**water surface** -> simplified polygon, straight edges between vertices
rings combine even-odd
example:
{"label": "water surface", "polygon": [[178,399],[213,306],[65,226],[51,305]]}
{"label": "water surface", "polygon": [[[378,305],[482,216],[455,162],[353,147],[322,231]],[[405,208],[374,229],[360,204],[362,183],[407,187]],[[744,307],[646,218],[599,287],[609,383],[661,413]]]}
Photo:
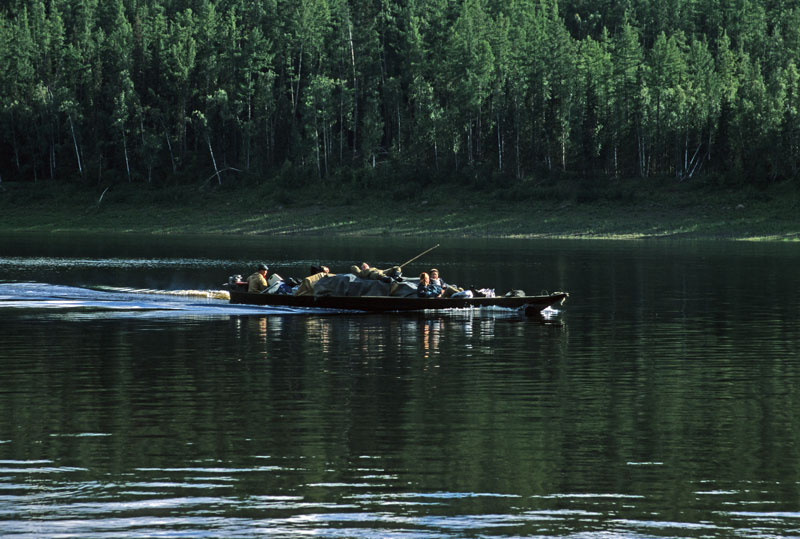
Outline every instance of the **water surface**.
{"label": "water surface", "polygon": [[560,312],[544,320],[501,311],[385,315],[301,312],[228,305],[218,290],[231,273],[246,274],[262,260],[284,275],[302,275],[309,264],[323,262],[339,271],[362,259],[381,267],[405,261],[433,244],[422,240],[301,238],[170,238],[27,236],[0,237],[0,535],[22,537],[295,536],[309,534],[330,537],[783,537],[800,535],[798,323],[800,258],[795,245],[683,242],[451,241],[408,268],[411,274],[437,266],[451,283],[537,292],[567,290],[572,295]]}

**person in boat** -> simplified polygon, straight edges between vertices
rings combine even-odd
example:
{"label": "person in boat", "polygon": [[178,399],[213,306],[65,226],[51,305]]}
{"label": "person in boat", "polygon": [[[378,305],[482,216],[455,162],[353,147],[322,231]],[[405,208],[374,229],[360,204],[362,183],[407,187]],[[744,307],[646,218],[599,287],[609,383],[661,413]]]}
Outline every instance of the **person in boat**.
{"label": "person in boat", "polygon": [[400,280],[402,272],[400,266],[395,266],[387,270],[382,270],[370,267],[369,263],[363,262],[360,267],[355,265],[351,266],[351,272],[358,277],[364,279],[380,280],[387,283],[391,283],[395,280]]}
{"label": "person in boat", "polygon": [[450,297],[465,290],[456,286],[445,283],[441,277],[437,268],[432,268],[430,271],[430,282],[440,287],[442,291],[442,297]]}
{"label": "person in boat", "polygon": [[248,286],[248,292],[260,293],[268,287],[266,276],[269,268],[264,264],[259,264],[255,273],[254,273],[247,278]]}
{"label": "person in boat", "polygon": [[447,285],[440,276],[438,268],[432,268],[429,273],[430,275],[430,282],[438,286],[443,290],[447,288]]}
{"label": "person in boat", "polygon": [[315,266],[317,265],[311,265],[310,268],[309,276],[315,275],[319,273],[330,274],[330,268],[324,265]]}
{"label": "person in boat", "polygon": [[417,289],[417,296],[425,298],[437,298],[442,297],[442,289],[431,281],[429,274],[425,272],[420,273],[419,283]]}
{"label": "person in boat", "polygon": [[295,288],[293,295],[297,296],[314,295],[314,285],[323,278],[336,275],[330,273],[330,269],[326,266],[312,266],[312,269],[316,269],[317,271],[306,277],[302,280],[298,287]]}

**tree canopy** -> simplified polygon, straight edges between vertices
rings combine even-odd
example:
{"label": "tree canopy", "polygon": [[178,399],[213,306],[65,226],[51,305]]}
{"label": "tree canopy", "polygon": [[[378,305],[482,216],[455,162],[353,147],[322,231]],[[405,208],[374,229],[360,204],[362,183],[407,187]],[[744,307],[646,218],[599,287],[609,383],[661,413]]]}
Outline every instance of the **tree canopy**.
{"label": "tree canopy", "polygon": [[800,5],[774,0],[627,0],[623,2],[563,0],[237,0],[12,0],[0,9],[0,180],[119,181],[151,183],[211,178],[222,184],[229,173],[248,172],[263,178],[288,167],[324,182],[343,170],[371,170],[398,165],[415,170],[472,171],[512,181],[563,172],[592,177],[671,176],[681,182],[707,173],[754,183],[797,178],[800,161]]}

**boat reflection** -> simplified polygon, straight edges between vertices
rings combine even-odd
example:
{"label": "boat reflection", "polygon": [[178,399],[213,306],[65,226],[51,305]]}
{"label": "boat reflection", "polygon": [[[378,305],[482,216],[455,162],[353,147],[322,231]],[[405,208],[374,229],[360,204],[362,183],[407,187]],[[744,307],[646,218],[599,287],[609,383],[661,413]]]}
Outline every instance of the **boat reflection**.
{"label": "boat reflection", "polygon": [[367,363],[389,357],[401,360],[409,355],[418,355],[428,361],[441,354],[461,356],[481,352],[494,353],[495,337],[512,335],[516,337],[524,336],[532,327],[543,326],[562,327],[563,323],[557,318],[544,316],[534,317],[515,312],[487,311],[448,312],[398,314],[391,316],[371,314],[306,316],[271,314],[258,317],[248,316],[232,317],[234,332],[238,340],[256,345],[257,355],[268,360],[272,351],[280,349],[293,348],[328,358],[350,358]]}
{"label": "boat reflection", "polygon": [[429,359],[432,353],[438,352],[441,326],[441,319],[434,320],[428,320],[422,325],[423,331],[423,337],[422,341],[425,359]]}

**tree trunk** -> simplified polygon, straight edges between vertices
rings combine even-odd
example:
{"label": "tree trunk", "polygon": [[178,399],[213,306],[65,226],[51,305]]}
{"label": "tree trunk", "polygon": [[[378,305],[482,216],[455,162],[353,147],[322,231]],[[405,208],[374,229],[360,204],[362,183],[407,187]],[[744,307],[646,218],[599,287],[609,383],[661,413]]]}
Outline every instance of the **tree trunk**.
{"label": "tree trunk", "polygon": [[215,173],[218,179],[218,184],[221,185],[221,177],[219,169],[218,169],[212,146],[209,135],[206,131],[205,137],[212,161],[214,167]]}
{"label": "tree trunk", "polygon": [[49,156],[50,172],[50,176],[51,180],[55,180],[56,159],[55,146],[55,142],[51,137],[51,141],[49,147]]}
{"label": "tree trunk", "polygon": [[327,118],[322,126],[322,148],[324,151],[322,155],[325,159],[325,177],[327,178],[329,173],[328,170],[328,153],[330,150],[330,132],[331,130],[327,120]]}
{"label": "tree trunk", "polygon": [[20,173],[21,169],[18,145],[16,139],[16,131],[13,126],[13,116],[12,118],[12,141],[15,160],[17,171]]}
{"label": "tree trunk", "polygon": [[181,97],[180,112],[180,147],[180,153],[182,157],[185,156],[187,148],[187,132],[185,118],[186,99],[185,95]]}
{"label": "tree trunk", "polygon": [[352,30],[352,25],[348,20],[348,28],[349,40],[353,78],[353,156],[354,160],[357,155],[357,147],[358,111],[358,96],[357,77]]}
{"label": "tree trunk", "polygon": [[480,162],[482,155],[481,138],[481,134],[482,122],[481,124],[482,112],[481,106],[479,103],[477,113],[475,135],[475,156],[476,160]]}
{"label": "tree trunk", "polygon": [[140,113],[140,127],[142,143],[142,148],[145,155],[145,161],[147,162],[148,174],[148,183],[152,183],[152,167],[153,169],[152,161],[152,157],[147,150],[145,140],[145,133],[142,115]]}
{"label": "tree trunk", "polygon": [[[250,92],[248,92],[247,101],[247,124],[245,136],[246,136],[245,160],[246,162],[246,170],[250,169],[251,138],[252,132],[252,108],[251,97]],[[252,76],[248,73],[248,82],[252,81]]]}
{"label": "tree trunk", "polygon": [[292,98],[293,103],[292,118],[292,123],[294,123],[297,111],[298,104],[299,100],[299,93],[301,81],[302,71],[302,61],[303,57],[304,43],[301,43],[299,53],[298,64],[297,83],[296,87],[297,88],[293,87]]}
{"label": "tree trunk", "polygon": [[316,164],[317,169],[318,173],[318,178],[322,179],[322,172],[320,151],[319,144],[320,146],[319,136],[318,119],[316,113],[314,115],[314,140],[315,144]]}
{"label": "tree trunk", "polygon": [[124,129],[122,130],[123,140],[124,153],[127,175],[130,184],[131,181],[131,174],[128,153],[127,148],[126,135]]}
{"label": "tree trunk", "polygon": [[472,143],[473,145],[472,134],[472,117],[470,112],[468,123],[467,138],[468,158],[468,162],[471,167],[474,163],[473,152]]}
{"label": "tree trunk", "polygon": [[[339,156],[339,165],[342,165],[343,161],[344,131],[344,119],[345,97],[345,92],[343,84],[339,84]],[[346,79],[345,71],[346,61],[346,48],[343,43],[340,48],[341,56],[339,66],[339,74],[342,82]],[[345,38],[344,33],[344,29],[342,29],[342,42]]]}
{"label": "tree trunk", "polygon": [[[685,172],[688,168],[688,157],[689,135],[689,131],[688,110],[685,115],[684,122],[686,127],[685,132],[684,143],[684,147],[683,168]],[[702,141],[702,131],[701,129],[700,138]]]}
{"label": "tree trunk", "polygon": [[397,146],[398,154],[402,154],[402,149],[401,126],[401,110],[398,102],[396,111],[397,115],[397,135],[398,139],[397,142]]}
{"label": "tree trunk", "polygon": [[343,154],[344,132],[344,93],[343,89],[340,93],[339,121],[339,165],[343,164]]}
{"label": "tree trunk", "polygon": [[502,164],[503,156],[502,137],[502,133],[499,110],[497,116],[497,132],[498,154],[498,170],[502,172],[503,166],[503,162]]}
{"label": "tree trunk", "polygon": [[[656,153],[656,168],[660,167],[658,162],[663,158],[664,150],[663,152],[663,147],[660,143],[662,139],[660,129],[660,108],[661,94],[662,93],[658,92],[656,102],[657,100],[656,115],[656,127],[654,135],[655,140],[654,143],[654,152],[651,153]],[[660,151],[661,155],[657,155]]]}
{"label": "tree trunk", "polygon": [[435,160],[435,164],[437,172],[439,171],[439,166],[437,136],[436,129],[434,129],[433,134],[433,144]]}
{"label": "tree trunk", "polygon": [[77,162],[81,178],[83,178],[83,171],[80,154],[79,147],[75,133],[74,126],[73,122],[70,115],[68,115],[71,131],[72,136],[74,144],[74,148],[76,155]]}
{"label": "tree trunk", "polygon": [[646,160],[646,148],[645,139],[641,123],[641,119],[637,118],[636,122],[637,130],[637,141],[638,165],[640,177],[646,177],[646,169],[647,165]]}
{"label": "tree trunk", "polygon": [[177,172],[176,167],[175,160],[171,143],[166,127],[162,120],[162,128],[164,129],[164,133],[166,141],[170,155],[170,160],[174,175]]}
{"label": "tree trunk", "polygon": [[514,105],[515,139],[516,170],[516,177],[518,180],[521,179],[521,175],[520,136],[520,130],[519,107],[517,98],[514,98]]}

